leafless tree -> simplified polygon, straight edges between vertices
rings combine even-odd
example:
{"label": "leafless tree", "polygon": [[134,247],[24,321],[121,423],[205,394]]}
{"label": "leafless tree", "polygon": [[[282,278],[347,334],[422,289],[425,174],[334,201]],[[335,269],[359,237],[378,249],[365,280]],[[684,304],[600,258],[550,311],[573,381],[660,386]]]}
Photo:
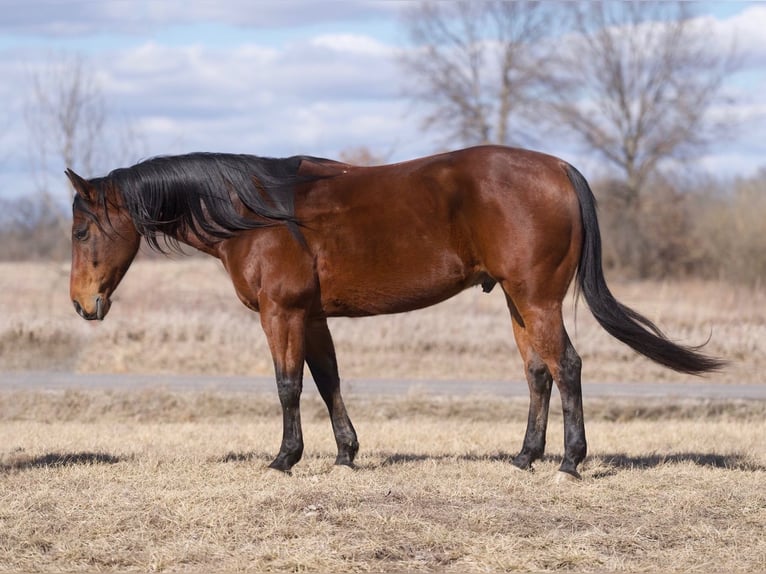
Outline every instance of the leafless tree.
{"label": "leafless tree", "polygon": [[623,183],[620,187],[627,210],[634,209],[649,178],[665,160],[682,160],[699,151],[715,136],[720,136],[724,122],[716,122],[710,112],[714,105],[721,102],[723,82],[736,68],[733,48],[721,51],[720,46],[711,41],[711,30],[699,19],[692,19],[693,3],[673,2],[626,1],[622,2],[589,2],[566,4],[573,13],[574,32],[562,42],[561,57],[556,61],[557,88],[546,92],[552,118],[557,125],[569,127],[579,139],[616,169]]}
{"label": "leafless tree", "polygon": [[[36,189],[36,198],[44,207],[46,217],[39,217],[40,229],[25,230],[25,234],[38,235],[39,248],[52,243],[49,238],[51,221],[60,229],[57,237],[69,236],[70,219],[64,203],[71,203],[73,191],[63,175],[65,167],[72,167],[89,176],[106,171],[107,166],[116,166],[129,159],[136,159],[139,137],[128,125],[119,127],[109,117],[104,94],[95,71],[82,56],[63,54],[49,57],[43,65],[29,74],[29,96],[26,100],[24,116],[29,138],[28,157]],[[69,248],[65,245],[59,249],[47,250],[53,256],[58,256]]]}
{"label": "leafless tree", "polygon": [[[48,179],[52,161],[59,163],[60,171],[67,167],[76,166],[86,173],[92,174],[105,147],[103,130],[106,122],[106,107],[104,97],[93,72],[87,68],[85,60],[81,57],[64,55],[50,59],[43,68],[32,73],[30,79],[30,95],[25,111],[25,118],[30,138],[30,161],[38,189],[41,194],[52,194]],[[71,199],[71,188],[67,187]]]}
{"label": "leafless tree", "polygon": [[354,146],[341,150],[339,157],[340,161],[354,165],[363,166],[372,166],[385,164],[390,154],[376,152],[365,146]]}
{"label": "leafless tree", "polygon": [[705,20],[692,18],[693,3],[673,2],[625,1],[572,3],[564,6],[572,13],[573,31],[561,40],[559,57],[554,59],[556,88],[548,91],[542,103],[549,109],[544,115],[560,130],[568,128],[584,145],[611,166],[611,184],[601,188],[602,212],[607,241],[605,255],[611,252],[611,261],[623,274],[641,277],[666,273],[657,263],[660,258],[669,266],[676,260],[666,249],[673,243],[673,233],[679,236],[689,231],[688,210],[683,207],[685,200],[663,182],[662,168],[700,153],[711,140],[723,137],[732,123],[720,113],[722,106],[712,115],[713,107],[725,103],[722,92],[723,81],[737,69],[734,47],[722,50]]}
{"label": "leafless tree", "polygon": [[535,102],[543,86],[549,86],[552,79],[546,76],[549,67],[545,65],[553,45],[546,41],[551,36],[552,22],[562,22],[552,13],[553,3],[521,1],[474,0],[454,2],[427,1],[416,4],[404,13],[404,21],[413,47],[405,52],[400,61],[407,79],[406,92],[417,102],[425,104],[425,128],[445,133],[449,139],[457,138],[464,144],[490,143],[521,144],[531,136],[527,129],[530,112],[535,112]]}

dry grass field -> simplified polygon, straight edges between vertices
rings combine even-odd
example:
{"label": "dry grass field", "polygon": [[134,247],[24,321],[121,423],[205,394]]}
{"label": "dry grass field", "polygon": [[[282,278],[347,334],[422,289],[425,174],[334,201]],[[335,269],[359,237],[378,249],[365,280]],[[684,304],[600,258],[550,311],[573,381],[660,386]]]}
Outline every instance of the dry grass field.
{"label": "dry grass field", "polygon": [[[122,372],[175,374],[270,375],[273,367],[257,316],[240,304],[221,265],[212,259],[136,261],[117,292],[111,312],[103,323],[87,323],[76,316],[68,296],[68,264],[0,264],[0,370],[51,369],[80,372]],[[331,319],[342,378],[409,378],[487,380],[523,380],[523,373],[511,332],[510,319],[499,289],[485,295],[478,287],[434,307],[408,314],[358,319]],[[654,320],[676,341],[696,345],[711,339],[705,350],[731,360],[730,368],[708,379],[717,382],[762,382],[766,366],[766,289],[755,290],[719,283],[613,283],[616,296]],[[566,305],[568,328],[584,364],[583,382],[685,381],[690,377],[673,373],[640,357],[602,331],[581,301],[575,318],[575,306],[571,298]]]}
{"label": "dry grass field", "polygon": [[[527,400],[468,395],[455,397],[412,394],[398,397],[345,393],[362,444],[356,472],[333,470],[335,447],[325,409],[311,392],[302,401],[306,454],[290,477],[264,470],[279,446],[281,420],[276,394],[175,391],[160,388],[136,390],[0,391],[0,572],[145,571],[379,571],[468,572],[505,571],[766,571],[766,401],[674,401],[585,399],[589,451],[579,484],[553,483],[563,447],[561,416],[556,396],[552,402],[547,457],[530,473],[512,472],[509,461],[522,442]],[[211,259],[137,262],[128,274],[104,323],[87,323],[76,316],[68,299],[68,265],[0,263],[0,371],[27,370],[177,374],[270,375],[271,362],[257,316],[240,305],[221,267]],[[438,306],[411,314],[331,322],[343,378],[521,379],[523,375],[502,296],[476,289]],[[712,382],[762,383],[766,365],[766,292],[710,282],[613,284],[617,297],[654,319],[673,338],[692,345],[711,338],[706,350],[733,361],[727,370],[709,377]],[[591,381],[683,382],[691,379],[656,367],[606,335],[581,303],[575,321],[572,302],[567,305],[569,331],[584,362],[584,388]]]}
{"label": "dry grass field", "polygon": [[758,572],[766,570],[766,446],[766,402],[714,404],[691,401],[671,410],[665,404],[591,401],[585,406],[592,449],[579,484],[553,483],[561,451],[560,414],[553,414],[548,456],[532,473],[512,472],[508,461],[522,437],[525,401],[487,397],[351,397],[348,403],[363,442],[356,472],[333,470],[334,446],[324,407],[313,397],[304,402],[307,454],[290,477],[264,469],[278,446],[280,419],[275,396],[229,395],[154,390],[137,392],[97,391],[19,392],[0,394],[0,571],[309,571],[314,572],[381,571],[466,572],[575,570],[579,571]]}

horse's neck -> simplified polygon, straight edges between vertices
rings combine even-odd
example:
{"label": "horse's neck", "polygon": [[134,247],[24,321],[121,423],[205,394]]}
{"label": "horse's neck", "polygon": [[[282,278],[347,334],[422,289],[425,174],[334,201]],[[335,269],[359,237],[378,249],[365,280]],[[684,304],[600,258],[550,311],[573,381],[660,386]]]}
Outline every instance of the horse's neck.
{"label": "horse's neck", "polygon": [[213,242],[205,242],[192,233],[187,232],[175,238],[180,242],[194,249],[211,256],[218,258],[220,257],[220,252],[219,248],[220,242],[217,241]]}

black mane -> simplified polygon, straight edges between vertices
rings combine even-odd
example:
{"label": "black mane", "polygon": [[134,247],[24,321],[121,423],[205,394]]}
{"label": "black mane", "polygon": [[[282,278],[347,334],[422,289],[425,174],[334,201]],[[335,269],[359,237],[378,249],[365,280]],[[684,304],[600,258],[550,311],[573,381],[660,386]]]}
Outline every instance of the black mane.
{"label": "black mane", "polygon": [[[330,161],[306,156],[298,156],[282,159],[230,154],[194,153],[187,155],[156,157],[127,168],[116,169],[100,180],[93,181],[97,188],[111,187],[120,194],[138,231],[144,236],[151,247],[159,251],[165,250],[159,242],[159,236],[164,236],[165,247],[178,248],[178,237],[191,234],[207,245],[231,237],[237,232],[285,223],[298,235],[294,206],[294,186],[318,178],[298,175],[299,165],[306,159],[324,163]],[[237,211],[237,199],[250,212],[246,216]]]}

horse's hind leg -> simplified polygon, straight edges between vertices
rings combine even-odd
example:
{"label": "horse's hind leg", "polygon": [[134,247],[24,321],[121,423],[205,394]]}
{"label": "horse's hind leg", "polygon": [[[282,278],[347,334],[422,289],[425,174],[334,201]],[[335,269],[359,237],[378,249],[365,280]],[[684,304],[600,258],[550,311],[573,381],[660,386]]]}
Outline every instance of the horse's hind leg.
{"label": "horse's hind leg", "polygon": [[514,335],[521,355],[524,362],[526,378],[528,383],[530,399],[527,427],[522,448],[518,455],[513,459],[513,464],[522,469],[529,469],[534,461],[544,456],[549,407],[552,385],[552,377],[545,363],[532,347],[529,337],[522,320],[512,301],[507,297],[508,306],[512,316]]}
{"label": "horse's hind leg", "polygon": [[335,464],[339,465],[352,466],[359,447],[356,433],[348,415],[341,395],[338,368],[333,341],[325,319],[310,322],[307,329],[306,344],[306,361],[321,395],[328,409],[337,446],[338,452]]}
{"label": "horse's hind leg", "polygon": [[[533,358],[531,373],[528,365],[528,375],[531,379],[530,386],[532,401],[530,408],[530,423],[533,422],[533,412],[542,413],[544,402],[535,407],[535,392],[544,399],[549,397],[550,385],[542,367],[534,361],[539,358],[546,367],[551,379],[556,383],[561,396],[564,424],[564,456],[559,470],[570,476],[579,478],[577,467],[586,456],[587,448],[584,425],[581,385],[581,361],[570,341],[564,327],[560,301],[556,303],[549,301],[542,303],[526,301],[518,309],[526,339],[522,338],[522,346],[528,343],[532,351],[527,354]],[[544,439],[539,439],[537,428],[528,429],[524,447],[514,463],[522,467],[529,453],[538,454],[533,447],[544,447]],[[538,384],[542,392],[537,389],[533,391],[533,382]]]}
{"label": "horse's hind leg", "polygon": [[563,356],[560,361],[559,371],[560,375],[557,380],[557,384],[561,397],[564,420],[564,434],[565,452],[559,471],[575,478],[581,478],[576,468],[585,457],[587,452],[587,446],[585,434],[581,384],[581,360],[565,332],[566,344]]}

